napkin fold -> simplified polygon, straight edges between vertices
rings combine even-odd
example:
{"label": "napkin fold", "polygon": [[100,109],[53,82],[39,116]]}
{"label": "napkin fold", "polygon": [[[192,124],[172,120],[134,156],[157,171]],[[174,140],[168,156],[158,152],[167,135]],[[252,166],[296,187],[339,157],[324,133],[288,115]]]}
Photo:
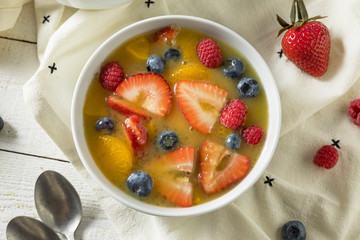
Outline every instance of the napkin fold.
{"label": "napkin fold", "polygon": [[[285,18],[289,15],[291,4],[290,0],[231,0],[215,1],[199,0],[195,1],[157,0],[148,3],[141,1],[134,1],[112,9],[92,11],[73,9],[48,0],[34,0],[38,27],[38,54],[40,61],[40,67],[23,88],[25,101],[32,110],[37,121],[65,154],[83,177],[118,230],[120,239],[281,239],[281,226],[289,220],[300,220],[306,227],[308,239],[357,239],[360,233],[360,209],[358,205],[360,198],[360,169],[359,157],[360,127],[353,125],[346,109],[352,99],[360,98],[360,73],[359,69],[360,51],[360,1],[348,0],[346,5],[340,1],[306,0],[309,15],[327,15],[322,21],[328,27],[332,38],[328,71],[322,78],[314,78],[301,71],[281,54],[281,37],[276,38],[279,27],[275,17],[276,13]],[[150,216],[130,209],[113,199],[93,182],[80,161],[73,142],[70,123],[70,112],[72,96],[78,77],[86,61],[103,41],[122,28],[142,19],[166,14],[178,14],[202,17],[219,23],[235,31],[252,44],[266,61],[273,74],[280,92],[283,117],[281,135],[274,157],[260,180],[249,190],[228,206],[206,215],[186,218],[170,218]],[[332,140],[339,141],[339,162],[332,170],[320,169],[312,163],[313,156],[322,145],[332,144]]]}

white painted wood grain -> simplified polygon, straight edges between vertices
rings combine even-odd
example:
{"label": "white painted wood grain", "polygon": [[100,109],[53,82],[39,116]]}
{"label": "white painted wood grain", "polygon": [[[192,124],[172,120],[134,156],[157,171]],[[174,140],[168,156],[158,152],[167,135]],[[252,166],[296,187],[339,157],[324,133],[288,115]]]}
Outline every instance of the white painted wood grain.
{"label": "white painted wood grain", "polygon": [[4,128],[0,133],[0,149],[10,150],[12,151],[38,155],[54,158],[66,159],[64,155],[43,130],[35,120],[31,112],[25,104],[23,99],[22,88],[24,84],[32,75],[36,70],[39,64],[36,55],[36,45],[27,43],[3,39],[0,39],[0,94],[1,98],[0,109],[0,115],[5,122]]}
{"label": "white painted wood grain", "polygon": [[[22,87],[25,83],[35,72],[39,66],[39,62],[37,56],[37,45],[28,41],[36,42],[37,33],[34,6],[34,2],[32,1],[24,5],[17,22],[14,28],[0,33],[0,37],[5,37],[9,39],[0,38],[0,111],[0,116],[5,120],[5,127],[0,133],[0,149],[11,151],[37,155],[61,159],[67,159],[64,155],[38,124],[24,102],[22,92]],[[17,40],[26,40],[24,42]]]}
{"label": "white painted wood grain", "polygon": [[7,223],[13,218],[17,216],[23,215],[39,219],[36,210],[33,195],[34,187],[37,177],[44,171],[49,170],[53,170],[58,172],[67,178],[73,185],[78,192],[83,206],[83,219],[76,233],[76,239],[84,239],[88,240],[97,239],[117,239],[117,235],[108,219],[97,203],[92,194],[70,163],[27,156],[0,151],[0,239],[4,239]]}
{"label": "white painted wood grain", "polygon": [[119,239],[113,226],[99,206],[90,191],[83,182],[81,177],[54,143],[34,119],[32,114],[23,101],[22,87],[38,68],[39,64],[36,51],[36,20],[32,1],[24,6],[17,23],[13,29],[0,33],[0,115],[5,121],[5,127],[0,133],[0,240],[7,239],[5,235],[7,223],[14,217],[22,215],[38,218],[33,198],[34,185],[38,176],[45,170],[54,170],[62,174],[72,183],[79,193],[83,206],[83,218],[76,235],[76,239]]}

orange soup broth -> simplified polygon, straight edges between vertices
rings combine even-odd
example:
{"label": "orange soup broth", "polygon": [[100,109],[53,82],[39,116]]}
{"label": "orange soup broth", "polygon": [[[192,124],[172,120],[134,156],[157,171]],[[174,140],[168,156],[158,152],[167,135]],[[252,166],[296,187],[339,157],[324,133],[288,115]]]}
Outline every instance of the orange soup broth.
{"label": "orange soup broth", "polygon": [[[237,182],[226,189],[214,194],[208,195],[202,191],[198,178],[200,169],[199,164],[199,148],[206,138],[225,146],[226,137],[233,132],[241,135],[241,130],[232,131],[220,124],[219,119],[215,124],[211,134],[204,134],[192,129],[189,125],[179,107],[174,94],[174,86],[178,80],[199,80],[215,84],[228,91],[228,101],[239,98],[244,102],[249,110],[244,123],[244,127],[252,125],[260,126],[264,132],[263,140],[256,146],[248,145],[242,140],[240,147],[236,152],[249,158],[250,164],[249,173],[259,157],[265,141],[268,124],[268,105],[261,81],[256,72],[247,59],[233,47],[222,41],[215,39],[222,51],[225,60],[234,57],[242,60],[245,67],[244,77],[251,77],[258,81],[260,88],[258,96],[254,98],[242,98],[237,91],[237,81],[225,77],[222,71],[222,66],[213,69],[204,67],[197,58],[196,47],[200,40],[209,36],[203,33],[187,29],[181,29],[171,47],[179,49],[183,57],[177,61],[166,62],[166,68],[162,76],[167,80],[172,91],[172,106],[169,114],[162,118],[152,115],[151,120],[143,122],[148,130],[148,141],[145,151],[145,156],[140,158],[133,157],[131,171],[128,175],[120,174],[115,171],[109,171],[109,167],[103,165],[103,160],[98,155],[98,138],[105,133],[96,130],[95,123],[100,117],[109,116],[114,122],[115,128],[111,135],[116,137],[123,141],[128,142],[122,127],[125,117],[109,107],[104,98],[112,93],[102,88],[98,79],[98,75],[94,76],[87,94],[83,111],[85,135],[89,149],[96,163],[104,175],[115,185],[125,192],[133,196],[127,188],[126,179],[133,171],[142,170],[145,163],[169,152],[158,147],[157,137],[162,131],[169,130],[176,132],[179,138],[179,142],[174,149],[190,145],[196,149],[195,172],[189,177],[194,187],[193,205],[202,204],[223,195],[237,185]],[[169,44],[152,44],[153,32],[144,34],[127,41],[116,49],[105,61],[104,65],[110,61],[118,61],[124,69],[125,77],[129,77],[134,74],[147,72],[145,64],[148,57],[152,55],[163,56],[164,52],[169,48]],[[177,207],[158,193],[155,183],[152,193],[148,196],[139,199],[151,204],[168,207]],[[185,65],[190,69],[195,69],[197,71],[182,75],[177,73],[183,71]],[[185,79],[179,79],[178,75],[188,77]],[[138,46],[140,52],[135,52]],[[127,147],[131,148],[129,142]]]}

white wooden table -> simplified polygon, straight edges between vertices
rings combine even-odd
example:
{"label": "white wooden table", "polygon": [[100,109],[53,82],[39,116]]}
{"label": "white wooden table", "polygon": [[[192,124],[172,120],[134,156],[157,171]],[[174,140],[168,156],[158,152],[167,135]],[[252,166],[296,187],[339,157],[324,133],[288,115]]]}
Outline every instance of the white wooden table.
{"label": "white wooden table", "polygon": [[6,227],[9,221],[16,216],[23,215],[39,219],[35,206],[33,197],[34,185],[38,176],[45,170],[53,170],[62,174],[72,183],[79,193],[83,206],[83,219],[76,233],[75,239],[118,239],[112,224],[98,205],[91,192],[83,182],[80,176],[59,149],[34,119],[32,114],[25,104],[23,99],[22,88],[26,81],[32,76],[39,66],[39,61],[37,57],[37,34],[33,1],[24,6],[16,25],[13,29],[0,33],[0,115],[5,122],[5,126],[0,132],[0,239],[6,239]]}

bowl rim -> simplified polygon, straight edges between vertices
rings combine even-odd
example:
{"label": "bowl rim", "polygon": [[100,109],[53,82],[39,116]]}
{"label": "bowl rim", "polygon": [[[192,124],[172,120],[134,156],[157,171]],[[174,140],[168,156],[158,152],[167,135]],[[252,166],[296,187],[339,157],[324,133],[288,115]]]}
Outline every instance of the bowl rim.
{"label": "bowl rim", "polygon": [[[76,149],[85,168],[94,181],[104,190],[114,198],[125,205],[141,212],[156,216],[175,217],[195,216],[211,212],[220,208],[228,204],[236,199],[255,184],[264,172],[273,157],[280,134],[281,124],[281,108],[280,97],[276,83],[268,66],[264,60],[254,47],[236,32],[220,24],[210,20],[198,17],[182,15],[164,15],[145,19],[129,25],[119,30],[101,44],[89,58],[83,68],[80,74],[74,90],[71,108],[71,128]],[[94,161],[88,149],[84,135],[83,122],[83,106],[87,91],[91,81],[100,68],[101,64],[112,51],[123,43],[131,38],[144,32],[143,28],[150,29],[146,31],[150,31],[173,24],[171,23],[177,23],[181,26],[188,24],[194,27],[185,27],[201,31],[206,30],[205,33],[230,44],[244,55],[254,68],[259,76],[265,89],[269,112],[268,129],[264,146],[260,155],[256,163],[253,168],[239,184],[227,193],[217,198],[206,203],[186,208],[178,208],[160,207],[145,203],[128,195],[112,184],[101,172]],[[240,42],[238,46],[234,46],[229,40]],[[255,59],[249,59],[249,53]],[[200,26],[195,27],[194,21]],[[122,35],[127,36],[121,40]],[[224,40],[224,36],[230,39]],[[266,76],[266,82],[264,77],[260,76]]]}

